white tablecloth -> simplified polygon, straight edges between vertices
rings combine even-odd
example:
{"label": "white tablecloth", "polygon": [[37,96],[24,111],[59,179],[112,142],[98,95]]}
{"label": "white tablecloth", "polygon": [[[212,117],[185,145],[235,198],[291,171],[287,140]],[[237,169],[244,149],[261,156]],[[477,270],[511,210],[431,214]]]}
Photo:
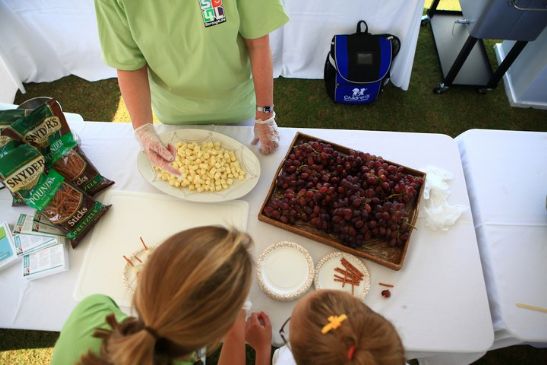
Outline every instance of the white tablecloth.
{"label": "white tablecloth", "polygon": [[[102,61],[95,16],[93,0],[0,0],[0,102],[12,102],[18,86],[24,93],[21,82],[48,82],[73,74],[90,81],[116,77],[115,70],[109,67]],[[368,22],[370,31],[374,33],[393,33],[401,39],[402,47],[393,65],[391,76],[393,84],[403,89],[408,89],[424,0],[395,0],[379,2],[372,0],[353,1],[341,3],[329,0],[281,0],[290,18],[289,24],[271,34],[271,41],[274,65],[274,76],[321,79],[325,60],[332,36],[338,33],[353,33],[358,20],[363,19]]]}
{"label": "white tablecloth", "polygon": [[545,347],[547,343],[547,314],[520,308],[515,305],[521,303],[547,308],[547,133],[487,130],[469,130],[457,137],[470,197],[495,333],[494,349],[521,343],[529,343]]}
{"label": "white tablecloth", "polygon": [[[371,291],[364,302],[394,322],[401,336],[409,358],[428,356],[441,353],[483,352],[491,346],[494,337],[471,214],[467,211],[450,230],[441,232],[432,231],[426,228],[422,216],[417,217],[417,230],[413,233],[404,268],[397,272],[371,262],[366,261],[372,280]],[[72,294],[86,249],[92,244],[87,237],[77,249],[70,251],[70,271],[31,282],[22,279],[20,264],[0,272],[0,295],[2,302],[0,313],[0,327],[53,330],[59,330],[75,304]],[[445,135],[431,134],[312,129],[300,129],[305,133],[354,148],[381,155],[385,158],[415,168],[435,165],[454,173],[450,203],[470,205],[457,147],[453,139]],[[82,141],[82,148],[102,174],[117,181],[111,189],[159,193],[141,177],[136,168],[138,145],[133,136],[130,124],[84,122],[71,124]],[[288,232],[257,220],[257,215],[275,172],[297,129],[281,128],[281,148],[271,156],[259,156],[263,174],[254,190],[242,199],[250,203],[248,231],[256,240],[255,255],[271,244],[283,240],[298,242],[308,249],[315,262],[334,249],[327,246]],[[282,303],[269,299],[254,283],[251,294],[255,310],[263,310],[270,314],[274,330],[274,342],[279,343],[278,329],[290,314],[295,302]],[[4,189],[0,194],[0,217],[13,225],[19,213],[27,209],[11,208],[9,195]],[[228,135],[247,144],[252,138],[252,127],[208,127]],[[385,299],[380,294],[382,288],[377,282],[389,282],[395,285],[391,298]],[[160,131],[169,130],[173,127],[160,126]]]}

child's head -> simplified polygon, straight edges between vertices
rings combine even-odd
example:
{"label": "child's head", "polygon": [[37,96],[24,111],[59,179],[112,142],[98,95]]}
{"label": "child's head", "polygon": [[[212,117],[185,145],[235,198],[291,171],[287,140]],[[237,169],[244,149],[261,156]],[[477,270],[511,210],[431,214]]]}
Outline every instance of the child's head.
{"label": "child's head", "polygon": [[183,357],[204,346],[215,347],[233,324],[247,297],[252,280],[252,260],[248,250],[253,241],[247,234],[234,230],[211,226],[190,229],[173,235],[155,249],[140,274],[134,298],[134,304],[139,319],[126,320],[116,327],[103,343],[102,357],[116,364],[152,364],[152,359],[165,358],[178,358]]}
{"label": "child's head", "polygon": [[[298,302],[294,309],[290,322],[289,340],[292,352],[297,364],[302,365],[310,364],[317,365],[349,364],[370,365],[400,365],[405,363],[402,343],[393,325],[383,317],[372,310],[361,301],[346,292],[334,290],[319,290],[308,294]],[[339,326],[323,334],[322,330],[325,325],[329,324],[329,317],[333,316],[338,317],[344,314],[348,317]]]}

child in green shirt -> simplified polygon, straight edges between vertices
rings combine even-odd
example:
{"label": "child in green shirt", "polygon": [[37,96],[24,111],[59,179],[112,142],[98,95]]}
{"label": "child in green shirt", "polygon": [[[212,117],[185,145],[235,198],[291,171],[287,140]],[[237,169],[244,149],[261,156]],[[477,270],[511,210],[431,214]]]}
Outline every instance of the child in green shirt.
{"label": "child in green shirt", "polygon": [[[78,304],[64,325],[53,352],[52,364],[114,364],[118,365],[149,364],[192,364],[197,360],[196,351],[205,348],[213,350],[223,341],[219,364],[234,365],[245,363],[245,316],[241,309],[248,295],[252,279],[252,260],[248,250],[253,241],[247,234],[219,227],[208,226],[190,229],[173,235],[156,248],[138,275],[137,287],[133,299],[135,317],[124,314],[113,300],[103,295],[92,295]],[[269,361],[269,353],[259,355]]]}

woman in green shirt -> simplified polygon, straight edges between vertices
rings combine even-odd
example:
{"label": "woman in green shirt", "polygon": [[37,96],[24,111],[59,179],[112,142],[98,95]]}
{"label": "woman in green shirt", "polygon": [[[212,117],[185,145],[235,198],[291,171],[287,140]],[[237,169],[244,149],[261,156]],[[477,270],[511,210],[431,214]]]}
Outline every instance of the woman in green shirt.
{"label": "woman in green shirt", "polygon": [[279,138],[273,110],[273,82],[272,59],[268,34],[289,20],[279,0],[188,0],[184,1],[146,0],[95,0],[100,42],[106,63],[118,70],[118,79],[121,92],[128,109],[138,139],[151,162],[174,173],[179,173],[168,164],[173,158],[173,150],[165,147],[158,138],[152,124],[152,109],[162,123],[171,124],[240,123],[251,120],[255,121],[255,139],[253,143],[260,142],[260,152],[268,154],[277,148]]}
{"label": "woman in green shirt", "polygon": [[[103,295],[93,295],[83,300],[74,310],[64,325],[53,352],[52,364],[110,364],[123,365],[146,364],[192,364],[197,360],[196,351],[205,348],[212,350],[223,340],[223,345],[219,364],[234,365],[245,363],[245,319],[241,309],[248,295],[252,279],[252,261],[248,250],[253,241],[247,234],[219,227],[210,226],[190,229],[173,235],[155,249],[139,274],[137,286],[133,299],[135,317],[123,313],[113,300]],[[262,338],[262,347],[257,349],[257,358],[269,359],[270,344],[267,334],[271,337],[271,328],[263,328],[258,330]]]}

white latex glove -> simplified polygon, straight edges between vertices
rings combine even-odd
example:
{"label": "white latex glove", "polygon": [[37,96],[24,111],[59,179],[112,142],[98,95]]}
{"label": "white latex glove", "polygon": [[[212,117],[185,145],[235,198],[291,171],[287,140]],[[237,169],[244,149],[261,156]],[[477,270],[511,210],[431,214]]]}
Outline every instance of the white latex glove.
{"label": "white latex glove", "polygon": [[264,121],[260,119],[255,121],[254,132],[254,138],[251,144],[256,145],[259,141],[260,143],[259,151],[263,154],[269,154],[273,152],[278,148],[280,139],[277,125],[275,121],[275,111],[272,116],[268,119]]}
{"label": "white latex glove", "polygon": [[148,123],[141,126],[134,131],[136,137],[152,165],[159,167],[176,176],[180,176],[180,172],[170,164],[174,161],[176,154],[176,150],[174,146],[168,143],[167,148],[161,141],[155,130],[153,124]]}

